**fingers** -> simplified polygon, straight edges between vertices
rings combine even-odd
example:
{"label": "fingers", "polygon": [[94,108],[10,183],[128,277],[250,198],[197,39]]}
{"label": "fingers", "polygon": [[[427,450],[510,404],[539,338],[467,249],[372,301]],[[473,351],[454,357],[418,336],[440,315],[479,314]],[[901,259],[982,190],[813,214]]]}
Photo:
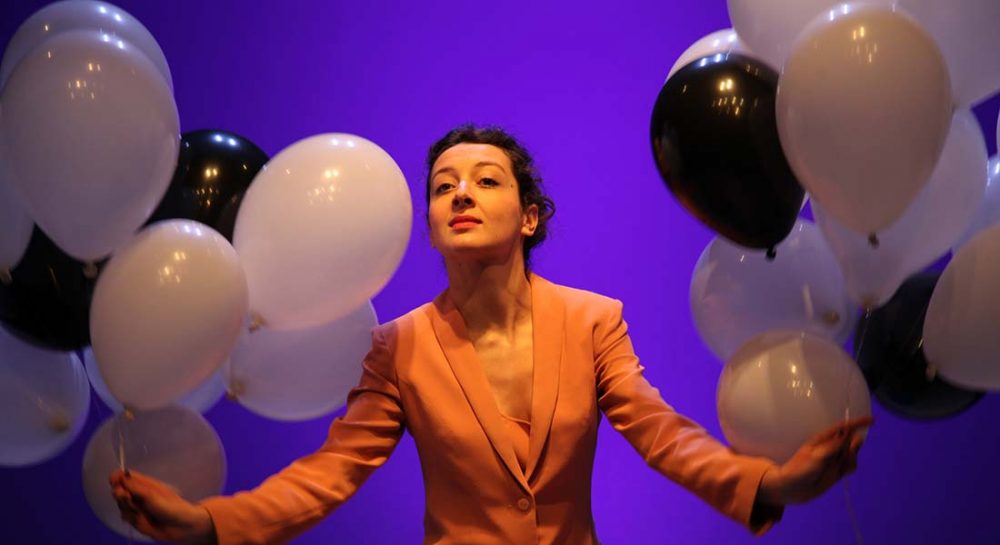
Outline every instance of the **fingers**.
{"label": "fingers", "polygon": [[845,456],[849,450],[852,438],[837,436],[836,435],[826,440],[813,445],[814,456],[819,459],[821,463],[826,464],[834,463]]}
{"label": "fingers", "polygon": [[852,437],[850,445],[848,449],[849,453],[847,456],[848,462],[847,461],[848,473],[853,473],[857,466],[857,459],[860,449],[864,442],[864,438],[857,434]]}
{"label": "fingers", "polygon": [[840,423],[830,427],[823,431],[813,436],[812,441],[813,444],[820,444],[828,442],[837,438],[843,435],[843,431],[844,423]]}
{"label": "fingers", "polygon": [[176,495],[176,490],[163,482],[154,478],[138,472],[132,472],[130,477],[127,478],[128,484],[128,488],[133,492],[145,497],[152,495]]}
{"label": "fingers", "polygon": [[141,504],[137,505],[136,498],[120,488],[115,491],[114,496],[120,512],[121,519],[143,534],[158,540],[164,540],[164,536],[155,525],[151,514],[147,512],[142,508]]}
{"label": "fingers", "polygon": [[126,477],[126,472],[120,469],[116,469],[111,473],[109,478],[109,482],[112,487],[123,484],[123,482]]}
{"label": "fingers", "polygon": [[850,450],[853,455],[857,454],[864,442],[864,438],[859,434],[856,434],[852,436],[850,444]]}
{"label": "fingers", "polygon": [[113,495],[116,503],[122,515],[123,519],[128,515],[135,515],[138,511],[137,507],[132,502],[130,497],[126,492],[116,491]]}
{"label": "fingers", "polygon": [[838,477],[843,477],[854,473],[857,468],[857,457],[864,440],[859,434],[855,434],[851,439],[849,445],[845,448],[844,453],[840,461],[838,472]]}
{"label": "fingers", "polygon": [[130,495],[133,503],[140,506],[152,497],[176,494],[171,488],[166,486],[161,482],[153,478],[136,471],[125,470],[124,472],[117,470],[112,475],[110,480],[113,488],[120,487],[126,490]]}
{"label": "fingers", "polygon": [[811,439],[810,444],[817,446],[832,442],[838,444],[848,441],[860,429],[872,425],[873,421],[873,416],[865,416],[842,422],[835,425],[817,434]]}
{"label": "fingers", "polygon": [[119,469],[112,472],[109,480],[112,490],[112,494],[118,506],[121,513],[122,519],[131,524],[135,525],[142,506],[144,502],[143,494],[141,490],[137,490],[133,483],[133,474],[128,470],[123,471]]}
{"label": "fingers", "polygon": [[850,435],[859,429],[869,427],[874,423],[874,417],[869,415],[849,420],[841,425],[843,429],[842,435]]}

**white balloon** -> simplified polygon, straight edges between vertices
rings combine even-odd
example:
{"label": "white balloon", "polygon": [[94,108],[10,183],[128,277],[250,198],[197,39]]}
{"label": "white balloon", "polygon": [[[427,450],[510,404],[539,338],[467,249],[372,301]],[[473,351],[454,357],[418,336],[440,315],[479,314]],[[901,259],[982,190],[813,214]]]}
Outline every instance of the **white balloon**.
{"label": "white balloon", "polygon": [[986,145],[978,122],[969,110],[956,110],[950,132],[941,156],[930,179],[901,217],[878,235],[879,245],[874,249],[866,237],[840,224],[820,205],[814,204],[813,213],[824,235],[829,242],[843,272],[851,299],[864,308],[878,307],[888,301],[903,282],[912,274],[926,267],[945,254],[967,227],[982,202],[987,179],[985,165],[987,161]]}
{"label": "white balloon", "polygon": [[217,433],[201,415],[187,408],[170,406],[153,411],[136,411],[133,421],[127,421],[119,415],[109,418],[98,428],[90,439],[83,457],[82,478],[85,496],[94,513],[109,528],[124,536],[145,541],[151,541],[123,521],[108,483],[111,473],[120,467],[119,453],[124,452],[124,466],[162,481],[173,488],[187,501],[194,502],[220,493],[224,487],[226,471],[225,453]]}
{"label": "white balloon", "polygon": [[736,451],[746,454],[766,457],[783,464],[808,440],[838,423],[871,414],[870,394],[864,377],[858,367],[842,349],[827,339],[803,332],[786,330],[774,330],[757,336],[746,343],[727,363],[720,378],[717,394],[717,408],[722,429],[727,439]]}
{"label": "white balloon", "polygon": [[965,106],[978,102],[988,97],[1000,89],[1000,55],[996,54],[996,33],[1000,20],[1000,3],[995,0],[898,0],[898,6],[913,14],[934,37],[946,59],[952,82],[956,105]]}
{"label": "white balloon", "polygon": [[5,84],[0,112],[0,160],[5,170],[3,178],[36,223],[66,253],[84,262],[101,258],[126,243],[151,214],[165,192],[175,169],[179,147],[179,125],[176,107],[168,85],[151,62],[132,45],[97,31],[76,30],[55,35],[25,56]]}
{"label": "white balloon", "polygon": [[6,269],[13,269],[21,259],[29,244],[34,224],[16,197],[4,184],[2,168],[0,168],[0,274]]}
{"label": "white balloon", "polygon": [[928,180],[941,153],[952,117],[950,85],[944,60],[932,38],[910,16],[885,8],[861,4],[849,4],[813,20],[798,38],[779,78],[776,112],[780,141],[794,173],[813,199],[846,227],[866,235],[880,232],[900,217]]}
{"label": "white balloon", "polygon": [[272,158],[247,190],[238,214],[234,232],[234,245],[243,263],[249,284],[251,309],[270,327],[282,329],[306,327],[329,322],[361,306],[385,285],[398,266],[408,242],[412,220],[412,206],[405,178],[393,159],[375,144],[356,135],[331,133],[313,136],[295,143]]}
{"label": "white balloon", "polygon": [[[744,43],[748,45],[760,59],[775,67],[781,67],[789,54],[796,37],[809,22],[821,13],[829,15],[830,11],[843,8],[839,5],[843,0],[727,0],[728,11],[733,27],[740,35]],[[868,0],[873,4],[891,6],[895,0]]]}
{"label": "white balloon", "polygon": [[81,431],[89,413],[90,401],[90,389],[84,369],[76,355],[70,352],[57,352],[40,348],[24,343],[0,327],[0,434],[0,466],[27,466],[47,461],[60,453],[74,441]]}
{"label": "white balloon", "polygon": [[228,377],[229,389],[236,401],[255,413],[271,419],[287,421],[301,421],[326,415],[344,405],[349,392],[360,380],[362,362],[371,345],[371,331],[378,323],[374,308],[369,301],[348,315],[327,324],[296,330],[279,330],[259,329],[251,333],[245,333],[235,348],[225,370]]}
{"label": "white balloon", "polygon": [[[222,398],[226,391],[226,386],[221,368],[193,390],[179,398],[175,404],[179,406],[188,408],[200,413],[205,413],[210,409]],[[122,412],[125,408],[110,392],[102,376],[91,346],[83,349],[83,360],[85,369],[92,388],[109,409],[116,413]]]}
{"label": "white balloon", "polygon": [[798,220],[788,237],[777,246],[775,260],[766,260],[765,252],[741,248],[717,236],[707,245],[695,267],[690,286],[689,303],[696,327],[703,341],[720,360],[724,361],[733,355],[742,344],[759,333],[780,328],[806,330],[842,343],[846,341],[857,321],[857,312],[846,296],[843,279],[837,267],[835,258],[815,226],[804,220]]}
{"label": "white balloon", "polygon": [[50,4],[37,11],[22,24],[7,44],[0,67],[0,89],[4,85],[18,63],[32,50],[50,38],[66,31],[79,30],[95,30],[104,32],[114,39],[120,39],[135,46],[154,64],[169,86],[173,88],[172,78],[163,52],[149,31],[129,13],[111,3],[86,0],[66,0]]}
{"label": "white balloon", "polygon": [[730,28],[713,32],[703,37],[687,48],[675,62],[668,75],[667,80],[678,70],[691,62],[703,57],[715,54],[735,53],[754,56],[739,38],[734,30]]}
{"label": "white balloon", "polygon": [[93,348],[101,373],[114,397],[130,408],[149,409],[167,405],[202,383],[220,367],[237,341],[247,309],[247,286],[238,256],[224,237],[205,225],[190,220],[168,220],[155,223],[146,229],[106,264],[96,285],[91,306],[90,327]]}
{"label": "white balloon", "polygon": [[1000,225],[993,225],[975,236],[953,257],[939,279],[929,302],[923,330],[923,349],[930,367],[936,368],[941,378],[958,386],[973,390],[1000,390],[1000,336],[998,329],[1000,318]]}
{"label": "white balloon", "polygon": [[956,252],[977,234],[988,227],[1000,222],[1000,160],[996,155],[987,161],[987,183],[983,198],[968,227],[961,237],[952,245],[952,253]]}

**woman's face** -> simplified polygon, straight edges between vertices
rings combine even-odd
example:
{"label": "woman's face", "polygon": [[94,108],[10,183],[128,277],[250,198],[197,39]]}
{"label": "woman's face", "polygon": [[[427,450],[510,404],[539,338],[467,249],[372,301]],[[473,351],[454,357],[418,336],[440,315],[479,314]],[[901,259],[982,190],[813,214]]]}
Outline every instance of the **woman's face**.
{"label": "woman's face", "polygon": [[502,149],[488,144],[462,143],[447,149],[438,157],[431,169],[428,221],[432,246],[447,258],[464,258],[502,262],[513,257],[512,252],[521,252],[523,238],[530,236],[537,226],[538,206],[533,204],[523,211],[521,207],[517,181],[514,177],[510,160]]}

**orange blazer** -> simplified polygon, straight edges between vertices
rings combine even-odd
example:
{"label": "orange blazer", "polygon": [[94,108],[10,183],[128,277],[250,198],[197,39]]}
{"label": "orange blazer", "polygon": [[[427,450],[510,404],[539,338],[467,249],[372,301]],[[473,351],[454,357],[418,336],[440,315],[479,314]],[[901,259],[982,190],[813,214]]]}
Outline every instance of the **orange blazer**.
{"label": "orange blazer", "polygon": [[372,329],[372,348],[365,358],[360,383],[349,395],[346,413],[332,422],[327,440],[317,452],[298,459],[251,491],[202,500],[213,519],[220,545],[283,543],[315,524],[350,497],[374,470],[386,461],[406,429],[413,435],[422,467],[426,497],[424,544],[501,545],[598,545],[591,510],[591,474],[601,413],[628,440],[649,465],[759,536],[781,518],[783,509],[777,509],[752,522],[750,516],[761,477],[774,463],[767,459],[736,454],[709,435],[701,426],[674,411],[644,378],[622,317],[622,302],[595,293],[558,285],[531,273],[534,372],[531,418],[524,471],[515,451],[515,441],[501,413],[458,310],[445,292],[396,320]]}

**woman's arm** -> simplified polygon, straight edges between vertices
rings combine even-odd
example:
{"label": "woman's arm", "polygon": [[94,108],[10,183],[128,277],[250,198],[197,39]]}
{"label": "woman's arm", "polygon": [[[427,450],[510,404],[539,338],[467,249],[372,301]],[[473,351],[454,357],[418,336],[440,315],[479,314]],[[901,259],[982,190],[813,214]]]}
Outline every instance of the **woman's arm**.
{"label": "woman's arm", "polygon": [[622,314],[622,303],[614,299],[594,331],[595,363],[599,406],[614,428],[624,435],[650,466],[695,494],[724,514],[742,524],[757,536],[763,535],[783,516],[784,506],[767,503],[757,496],[765,473],[777,470],[778,466],[768,459],[737,454],[714,438],[698,424],[673,410],[661,397],[658,389],[650,385],[642,375],[643,368],[634,352]]}
{"label": "woman's arm", "polygon": [[372,347],[364,361],[360,384],[349,393],[346,414],[332,422],[326,441],[318,451],[297,460],[250,492],[240,492],[230,497],[216,496],[199,502],[211,514],[219,545],[284,543],[314,525],[354,494],[371,473],[386,461],[403,434],[405,422],[390,349],[377,328],[372,335]]}

